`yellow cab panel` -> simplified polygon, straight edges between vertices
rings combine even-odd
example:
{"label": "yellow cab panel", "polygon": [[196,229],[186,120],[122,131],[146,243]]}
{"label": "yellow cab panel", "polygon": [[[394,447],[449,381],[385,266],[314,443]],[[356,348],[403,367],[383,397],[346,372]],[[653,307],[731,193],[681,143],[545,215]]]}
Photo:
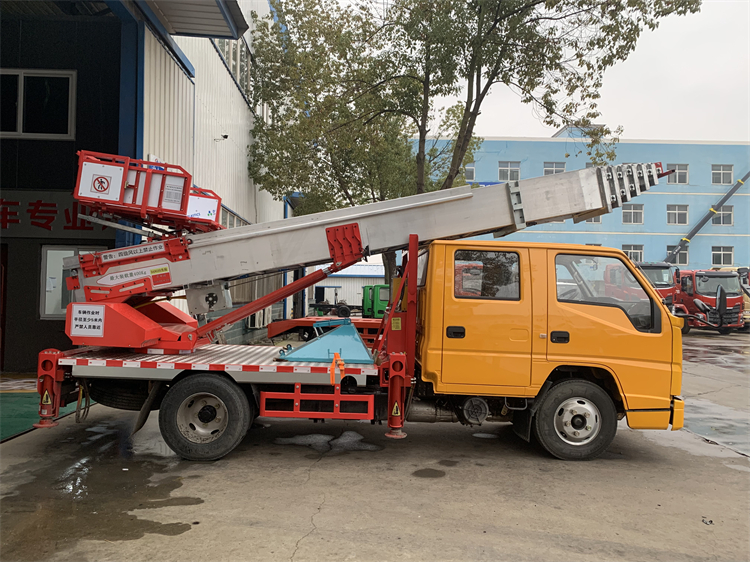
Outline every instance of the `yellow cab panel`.
{"label": "yellow cab panel", "polygon": [[[552,366],[578,364],[600,366],[610,371],[618,382],[628,411],[650,410],[640,416],[649,427],[668,425],[672,394],[673,328],[670,316],[658,297],[625,255],[613,249],[584,249],[580,248],[548,249],[548,360]],[[628,421],[633,422],[640,415],[634,412]]]}
{"label": "yellow cab panel", "polygon": [[436,393],[508,396],[535,396],[551,372],[557,367],[578,366],[604,369],[613,375],[623,400],[630,426],[640,428],[666,428],[673,417],[673,396],[679,394],[681,383],[681,340],[678,320],[670,315],[651,286],[620,250],[578,245],[482,241],[436,241],[420,259],[418,354],[423,380],[431,382]]}

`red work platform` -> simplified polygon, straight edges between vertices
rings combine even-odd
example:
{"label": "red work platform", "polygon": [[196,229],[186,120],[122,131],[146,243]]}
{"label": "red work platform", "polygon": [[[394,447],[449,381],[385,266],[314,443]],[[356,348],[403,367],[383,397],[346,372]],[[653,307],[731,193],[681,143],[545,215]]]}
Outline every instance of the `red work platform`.
{"label": "red work platform", "polygon": [[192,232],[206,232],[221,229],[220,221],[221,198],[211,190],[193,187],[191,175],[179,165],[133,159],[126,157],[86,151],[79,151],[79,166],[76,189],[74,193],[75,198],[94,210],[132,220],[139,223],[163,225]]}

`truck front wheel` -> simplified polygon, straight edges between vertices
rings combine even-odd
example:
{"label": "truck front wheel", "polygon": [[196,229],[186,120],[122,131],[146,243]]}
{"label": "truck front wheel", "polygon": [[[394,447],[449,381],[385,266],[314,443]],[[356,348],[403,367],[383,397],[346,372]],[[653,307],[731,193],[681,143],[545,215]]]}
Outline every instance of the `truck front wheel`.
{"label": "truck front wheel", "polygon": [[555,385],[544,395],[533,421],[534,434],[541,445],[552,455],[562,460],[588,460],[597,457],[608,448],[615,436],[617,428],[617,413],[612,399],[602,388],[591,382],[583,380],[566,380]]}
{"label": "truck front wheel", "polygon": [[169,447],[183,458],[190,460],[217,460],[230,452],[241,442],[247,431],[253,418],[252,407],[248,401],[246,395],[236,383],[218,374],[199,373],[189,376],[173,385],[163,398],[159,412],[159,423],[162,436]]}

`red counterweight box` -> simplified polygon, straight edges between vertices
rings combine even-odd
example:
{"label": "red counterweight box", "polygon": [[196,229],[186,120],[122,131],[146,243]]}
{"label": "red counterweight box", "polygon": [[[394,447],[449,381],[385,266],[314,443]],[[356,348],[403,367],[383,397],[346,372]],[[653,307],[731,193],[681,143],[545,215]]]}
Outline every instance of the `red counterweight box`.
{"label": "red counterweight box", "polygon": [[192,185],[192,176],[180,166],[88,151],[79,151],[79,166],[75,198],[92,209],[149,224],[159,224],[192,231],[209,231],[221,229],[219,221],[221,206],[221,198],[211,190],[199,188]]}

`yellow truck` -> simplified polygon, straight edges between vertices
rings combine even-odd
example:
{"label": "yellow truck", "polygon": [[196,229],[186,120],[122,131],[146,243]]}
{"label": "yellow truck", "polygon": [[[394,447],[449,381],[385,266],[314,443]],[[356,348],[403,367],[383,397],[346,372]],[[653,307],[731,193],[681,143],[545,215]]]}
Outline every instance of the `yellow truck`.
{"label": "yellow truck", "polygon": [[[590,459],[606,450],[615,435],[618,420],[624,417],[633,429],[681,429],[685,405],[680,397],[682,373],[682,320],[670,314],[657,292],[620,250],[580,245],[469,241],[435,241],[421,257],[418,317],[418,392],[407,419],[436,419],[456,417],[471,424],[490,419],[511,420],[517,433],[528,440],[531,431],[548,452],[563,459]],[[610,284],[613,268],[631,280],[629,291],[623,293],[620,284]],[[458,276],[467,275],[471,270],[480,292],[459,290],[467,284]]]}

